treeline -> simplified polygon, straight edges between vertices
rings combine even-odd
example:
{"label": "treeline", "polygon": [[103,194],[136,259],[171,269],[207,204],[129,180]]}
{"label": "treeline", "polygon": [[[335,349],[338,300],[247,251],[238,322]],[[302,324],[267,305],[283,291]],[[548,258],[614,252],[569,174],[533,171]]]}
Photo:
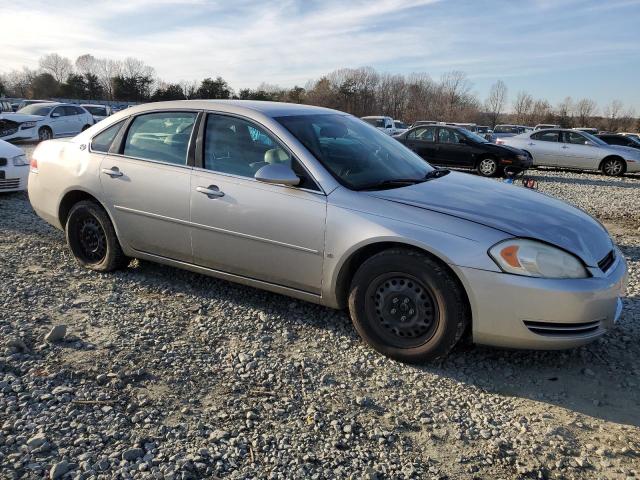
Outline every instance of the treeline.
{"label": "treeline", "polygon": [[600,107],[592,98],[574,99],[568,97],[555,105],[521,90],[510,100],[507,86],[500,79],[493,84],[487,97],[481,100],[473,90],[473,85],[464,72],[454,71],[446,73],[436,80],[425,73],[398,75],[378,72],[371,67],[339,69],[301,86],[287,88],[263,83],[255,89],[234,90],[221,76],[206,78],[201,81],[164,82],[156,76],[155,70],[140,60],[131,57],[121,61],[97,58],[88,54],[80,56],[72,63],[69,59],[54,53],[41,57],[38,70],[23,69],[0,76],[0,95],[28,98],[56,98],[97,99],[136,102],[188,99],[226,99],[230,98],[304,103],[338,109],[358,116],[371,115],[387,115],[410,123],[417,120],[436,120],[456,122],[471,122],[492,126],[501,123],[513,123],[527,125],[546,123],[558,124],[564,127],[592,127],[610,131],[640,130],[640,122],[632,108],[625,108],[621,101],[615,100]]}

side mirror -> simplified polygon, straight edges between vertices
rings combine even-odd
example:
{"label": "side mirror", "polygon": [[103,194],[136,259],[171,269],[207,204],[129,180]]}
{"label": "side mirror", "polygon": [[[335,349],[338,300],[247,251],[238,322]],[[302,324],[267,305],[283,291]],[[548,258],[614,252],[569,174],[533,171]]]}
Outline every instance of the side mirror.
{"label": "side mirror", "polygon": [[275,164],[268,164],[262,167],[255,173],[254,178],[260,182],[291,186],[295,186],[300,183],[300,179],[291,168],[291,167],[283,163],[277,163]]}
{"label": "side mirror", "polygon": [[56,112],[54,112],[51,114],[51,118],[57,118],[61,116],[60,113]]}

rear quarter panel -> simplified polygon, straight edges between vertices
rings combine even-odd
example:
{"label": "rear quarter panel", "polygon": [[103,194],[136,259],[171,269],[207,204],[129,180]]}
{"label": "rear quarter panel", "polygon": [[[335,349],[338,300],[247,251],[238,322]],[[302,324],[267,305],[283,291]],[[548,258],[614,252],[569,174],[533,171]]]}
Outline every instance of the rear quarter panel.
{"label": "rear quarter panel", "polygon": [[85,192],[95,197],[101,202],[102,192],[99,175],[99,166],[103,155],[91,153],[87,150],[87,145],[68,140],[53,140],[40,143],[34,152],[33,157],[37,162],[37,172],[32,169],[29,175],[28,190],[30,202],[37,214],[57,228],[64,229],[59,220],[59,209],[61,201],[67,193],[76,190]]}

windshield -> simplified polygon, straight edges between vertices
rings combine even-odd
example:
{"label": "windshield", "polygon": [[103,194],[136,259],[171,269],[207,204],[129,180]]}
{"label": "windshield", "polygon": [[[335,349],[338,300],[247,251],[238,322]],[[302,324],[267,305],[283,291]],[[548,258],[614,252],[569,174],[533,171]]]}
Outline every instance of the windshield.
{"label": "windshield", "polygon": [[97,116],[106,116],[106,110],[104,107],[98,106],[82,106],[91,114]]}
{"label": "windshield", "polygon": [[610,145],[606,143],[606,142],[599,138],[587,132],[581,132],[581,134],[587,138],[595,144],[605,146]]}
{"label": "windshield", "polygon": [[463,128],[458,131],[461,133],[467,138],[471,140],[476,143],[490,143],[485,138]]}
{"label": "windshield", "polygon": [[434,168],[396,140],[352,116],[337,114],[319,114],[281,117],[275,119],[297,138],[327,169],[340,183],[354,190],[362,189],[369,185],[401,179],[405,180],[409,179],[420,180],[426,177]]}
{"label": "windshield", "polygon": [[41,104],[35,103],[24,107],[18,110],[17,113],[32,115],[36,115],[45,116],[50,112],[53,107],[49,106],[44,106]]}

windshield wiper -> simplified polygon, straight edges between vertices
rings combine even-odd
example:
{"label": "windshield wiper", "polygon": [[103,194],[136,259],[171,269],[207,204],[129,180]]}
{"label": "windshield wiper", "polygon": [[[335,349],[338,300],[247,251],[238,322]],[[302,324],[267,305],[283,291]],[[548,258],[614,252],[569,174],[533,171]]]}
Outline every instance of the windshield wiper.
{"label": "windshield wiper", "polygon": [[450,170],[444,169],[434,169],[421,178],[406,178],[390,179],[374,182],[357,187],[358,191],[367,190],[379,190],[389,188],[394,188],[422,183],[435,178],[439,178],[451,172]]}

